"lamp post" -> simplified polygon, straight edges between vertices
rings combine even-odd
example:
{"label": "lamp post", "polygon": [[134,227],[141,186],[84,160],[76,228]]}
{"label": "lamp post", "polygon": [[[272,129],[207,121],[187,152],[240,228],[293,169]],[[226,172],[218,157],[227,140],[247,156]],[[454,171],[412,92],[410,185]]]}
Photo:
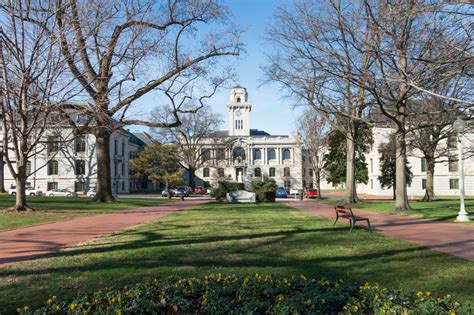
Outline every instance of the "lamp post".
{"label": "lamp post", "polygon": [[464,188],[464,168],[462,148],[462,134],[466,124],[465,121],[459,118],[454,122],[453,127],[457,131],[458,152],[459,180],[460,202],[460,208],[457,218],[456,216],[456,221],[461,222],[465,222],[469,221],[468,213],[466,212],[465,207],[464,197],[465,193]]}

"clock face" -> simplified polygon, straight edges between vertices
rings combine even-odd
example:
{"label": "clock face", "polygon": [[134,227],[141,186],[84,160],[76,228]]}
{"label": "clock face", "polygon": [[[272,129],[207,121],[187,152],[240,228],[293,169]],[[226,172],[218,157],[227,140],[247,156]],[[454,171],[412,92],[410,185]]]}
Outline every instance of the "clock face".
{"label": "clock face", "polygon": [[241,116],[242,113],[241,110],[237,110],[235,114],[237,115],[235,116]]}

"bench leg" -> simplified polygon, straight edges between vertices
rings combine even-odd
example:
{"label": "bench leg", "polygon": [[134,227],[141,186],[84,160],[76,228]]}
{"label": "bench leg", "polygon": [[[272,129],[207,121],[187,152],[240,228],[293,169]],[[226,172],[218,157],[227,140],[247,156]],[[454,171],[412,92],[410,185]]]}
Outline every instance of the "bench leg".
{"label": "bench leg", "polygon": [[351,227],[349,232],[353,232],[352,231],[355,225],[356,221],[357,220],[349,220],[350,222]]}
{"label": "bench leg", "polygon": [[337,222],[338,222],[339,216],[337,215],[335,220],[333,224],[334,227]]}
{"label": "bench leg", "polygon": [[367,224],[370,232],[372,232],[371,224],[370,223],[369,219],[365,220],[367,221]]}

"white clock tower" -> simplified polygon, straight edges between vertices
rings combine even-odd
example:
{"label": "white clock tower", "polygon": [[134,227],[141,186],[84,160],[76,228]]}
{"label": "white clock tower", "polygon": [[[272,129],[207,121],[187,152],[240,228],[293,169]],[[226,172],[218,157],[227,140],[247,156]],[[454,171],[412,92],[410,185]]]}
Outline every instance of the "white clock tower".
{"label": "white clock tower", "polygon": [[232,88],[230,94],[230,102],[227,106],[229,114],[229,136],[250,136],[250,129],[249,118],[252,106],[248,101],[248,97],[247,90],[243,87],[237,86]]}

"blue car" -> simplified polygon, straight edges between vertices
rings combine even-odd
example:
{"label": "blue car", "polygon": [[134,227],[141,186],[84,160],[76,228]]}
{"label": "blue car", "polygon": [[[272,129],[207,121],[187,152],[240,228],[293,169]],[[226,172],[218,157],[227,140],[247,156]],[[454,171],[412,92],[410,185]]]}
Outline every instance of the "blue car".
{"label": "blue car", "polygon": [[276,197],[279,198],[287,198],[287,193],[285,189],[283,188],[278,188],[276,191]]}

